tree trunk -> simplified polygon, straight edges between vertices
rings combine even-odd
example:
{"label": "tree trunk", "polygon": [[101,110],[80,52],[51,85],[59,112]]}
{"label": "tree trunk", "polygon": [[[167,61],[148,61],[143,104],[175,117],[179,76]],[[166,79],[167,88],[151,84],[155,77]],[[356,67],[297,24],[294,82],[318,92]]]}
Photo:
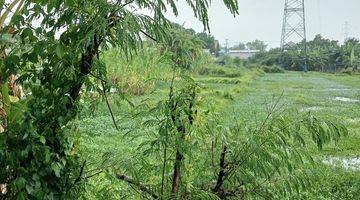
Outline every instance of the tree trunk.
{"label": "tree trunk", "polygon": [[183,155],[177,149],[175,162],[174,166],[173,181],[172,185],[172,189],[171,193],[174,195],[178,192],[180,184],[181,170],[181,165],[183,157]]}
{"label": "tree trunk", "polygon": [[[98,52],[100,47],[101,41],[98,41],[98,39],[97,35],[94,35],[94,43],[92,46],[88,47],[86,53],[82,55],[81,61],[80,72],[78,75],[78,81],[74,83],[69,92],[70,96],[71,97],[73,102],[79,97],[79,94],[86,77],[90,74],[93,61],[94,58]],[[72,107],[74,105],[68,105]]]}
{"label": "tree trunk", "polygon": [[228,146],[224,145],[220,156],[220,169],[218,175],[216,184],[213,190],[214,193],[216,194],[221,198],[222,195],[223,197],[223,191],[222,193],[221,188],[224,182],[224,178],[226,174],[226,168],[227,166],[225,158],[226,157],[227,147]]}

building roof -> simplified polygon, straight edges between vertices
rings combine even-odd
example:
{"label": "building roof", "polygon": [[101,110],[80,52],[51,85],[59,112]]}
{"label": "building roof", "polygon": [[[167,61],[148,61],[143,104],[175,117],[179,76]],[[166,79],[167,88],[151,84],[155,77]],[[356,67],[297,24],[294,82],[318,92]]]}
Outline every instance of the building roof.
{"label": "building roof", "polygon": [[256,53],[260,52],[260,50],[229,50],[229,53]]}

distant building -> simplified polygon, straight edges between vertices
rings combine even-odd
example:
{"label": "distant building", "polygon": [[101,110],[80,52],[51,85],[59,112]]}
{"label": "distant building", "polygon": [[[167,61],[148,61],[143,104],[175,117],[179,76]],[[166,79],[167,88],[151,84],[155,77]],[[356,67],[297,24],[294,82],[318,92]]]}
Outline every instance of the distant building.
{"label": "distant building", "polygon": [[228,51],[227,55],[234,58],[239,58],[243,60],[244,60],[248,59],[252,57],[261,51],[257,50],[228,50]]}

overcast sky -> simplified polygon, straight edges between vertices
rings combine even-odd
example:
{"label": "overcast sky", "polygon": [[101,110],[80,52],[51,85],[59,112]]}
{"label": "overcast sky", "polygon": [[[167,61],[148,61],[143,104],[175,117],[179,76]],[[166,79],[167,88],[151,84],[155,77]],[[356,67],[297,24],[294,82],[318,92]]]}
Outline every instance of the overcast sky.
{"label": "overcast sky", "polygon": [[[209,13],[211,34],[223,44],[225,43],[225,39],[229,39],[230,46],[240,42],[252,41],[258,39],[265,41],[270,47],[278,47],[280,43],[284,4],[285,0],[238,0],[240,9],[239,15],[234,18],[223,4],[223,0],[212,0],[212,4]],[[307,22],[306,26],[308,39],[313,39],[314,36],[319,33],[328,38],[342,42],[344,39],[344,25],[347,21],[349,25],[349,36],[360,38],[360,0],[305,0],[306,18]],[[203,31],[203,26],[194,18],[192,13],[188,6],[184,2],[179,3],[179,16],[168,15],[171,20],[181,24],[185,24],[185,27],[194,29],[199,32]]]}

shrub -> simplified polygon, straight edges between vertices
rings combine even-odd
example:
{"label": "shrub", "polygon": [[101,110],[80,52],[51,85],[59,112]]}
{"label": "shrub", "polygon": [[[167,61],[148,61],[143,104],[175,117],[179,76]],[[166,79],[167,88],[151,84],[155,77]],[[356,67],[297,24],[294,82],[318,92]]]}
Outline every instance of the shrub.
{"label": "shrub", "polygon": [[205,66],[196,68],[194,71],[194,73],[198,74],[198,75],[218,77],[226,77],[230,78],[241,77],[245,69],[244,68],[236,67],[224,67],[215,65],[211,65],[209,66]]}
{"label": "shrub", "polygon": [[284,69],[276,65],[272,65],[274,66],[263,66],[261,67],[264,72],[267,73],[284,73],[285,71]]}
{"label": "shrub", "polygon": [[343,69],[341,72],[345,74],[352,75],[354,74],[353,68],[345,68],[347,69]]}

